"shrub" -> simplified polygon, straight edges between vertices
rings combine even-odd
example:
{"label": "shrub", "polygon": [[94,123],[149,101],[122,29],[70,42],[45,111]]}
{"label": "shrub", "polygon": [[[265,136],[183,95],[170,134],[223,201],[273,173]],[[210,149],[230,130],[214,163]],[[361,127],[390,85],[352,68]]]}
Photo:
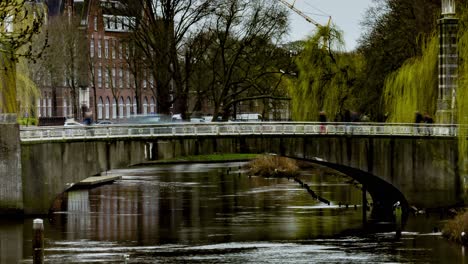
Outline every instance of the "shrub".
{"label": "shrub", "polygon": [[271,155],[265,155],[251,161],[247,165],[250,175],[255,175],[267,177],[293,177],[298,175],[299,168],[295,160],[289,158]]}
{"label": "shrub", "polygon": [[[457,214],[454,219],[449,220],[445,225],[442,232],[445,237],[452,241],[463,244],[467,244],[468,240],[468,211],[464,211]],[[462,238],[462,233],[463,231],[466,235]]]}
{"label": "shrub", "polygon": [[20,118],[17,120],[19,125],[36,125],[38,124],[38,120],[35,118]]}

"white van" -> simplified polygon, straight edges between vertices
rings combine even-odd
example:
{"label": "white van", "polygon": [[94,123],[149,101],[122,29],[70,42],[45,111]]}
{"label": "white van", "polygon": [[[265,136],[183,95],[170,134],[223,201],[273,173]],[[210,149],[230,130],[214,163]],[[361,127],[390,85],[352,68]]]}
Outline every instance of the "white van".
{"label": "white van", "polygon": [[244,113],[242,114],[237,114],[236,117],[236,121],[241,121],[254,122],[258,122],[262,121],[262,117],[261,114],[257,113]]}

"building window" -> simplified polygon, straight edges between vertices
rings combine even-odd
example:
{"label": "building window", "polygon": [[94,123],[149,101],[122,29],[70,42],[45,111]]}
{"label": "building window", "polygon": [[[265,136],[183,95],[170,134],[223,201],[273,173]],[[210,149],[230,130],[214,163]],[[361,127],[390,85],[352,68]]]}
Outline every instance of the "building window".
{"label": "building window", "polygon": [[94,56],[94,38],[91,38],[90,45],[90,57],[93,58]]}
{"label": "building window", "polygon": [[116,70],[114,66],[112,69],[112,79],[111,88],[115,88],[117,87],[116,82]]}
{"label": "building window", "polygon": [[152,114],[156,113],[155,108],[155,102],[154,97],[151,97],[150,106],[150,113],[152,113]]}
{"label": "building window", "polygon": [[110,119],[110,102],[109,97],[106,97],[105,110],[105,117],[106,119]]}
{"label": "building window", "polygon": [[41,98],[37,99],[37,116],[38,118],[41,117],[41,99],[39,99]]}
{"label": "building window", "polygon": [[124,116],[124,101],[123,97],[120,97],[119,104],[119,118],[123,118]]}
{"label": "building window", "polygon": [[137,103],[137,99],[138,98],[134,97],[133,106],[133,113],[136,114],[138,113],[137,105],[136,101]]}
{"label": "building window", "polygon": [[116,40],[113,40],[112,44],[113,42],[113,44],[111,48],[112,48],[112,59],[116,59]]}
{"label": "building window", "polygon": [[126,72],[126,76],[127,88],[130,88],[131,87],[130,72],[127,68]]}
{"label": "building window", "polygon": [[64,98],[63,103],[63,115],[64,117],[68,117],[67,113],[68,105],[67,107],[67,102],[66,98]]}
{"label": "building window", "polygon": [[107,69],[105,72],[105,88],[109,88],[109,83],[110,79],[109,72]]}
{"label": "building window", "polygon": [[115,119],[117,118],[117,102],[115,98],[113,98],[112,111],[112,118]]}
{"label": "building window", "polygon": [[44,117],[47,117],[47,99],[45,97],[48,95],[45,95],[43,99],[43,102],[42,113]]}
{"label": "building window", "polygon": [[122,66],[119,70],[119,87],[122,88],[123,88],[123,70]]}
{"label": "building window", "polygon": [[130,118],[131,116],[131,101],[130,97],[127,97],[126,104],[126,110],[127,118]]}
{"label": "building window", "polygon": [[148,101],[146,97],[145,96],[143,103],[143,115],[147,115],[148,113]]}
{"label": "building window", "polygon": [[98,119],[102,119],[103,117],[103,102],[102,97],[100,97],[98,103]]}
{"label": "building window", "polygon": [[96,16],[94,16],[94,31],[97,31],[98,29],[98,17]]}
{"label": "building window", "polygon": [[112,29],[115,27],[115,22],[113,18],[111,17],[108,18],[110,23],[109,22],[109,27],[107,28]]}
{"label": "building window", "polygon": [[147,87],[147,72],[145,71],[143,71],[143,88],[146,89]]}
{"label": "building window", "polygon": [[149,84],[151,90],[154,86],[154,78],[152,74],[151,73],[149,79]]}
{"label": "building window", "polygon": [[98,77],[97,75],[98,79],[98,87],[101,88],[102,88],[102,68],[100,65],[97,70],[98,72]]}
{"label": "building window", "polygon": [[98,39],[98,58],[101,58],[102,56],[102,44],[101,39]]}
{"label": "building window", "polygon": [[109,41],[107,38],[105,41],[105,58],[107,59],[109,56]]}
{"label": "building window", "polygon": [[119,43],[119,59],[123,59],[123,53],[122,55],[123,51],[123,47],[122,43]]}
{"label": "building window", "polygon": [[49,96],[48,101],[47,109],[48,111],[48,117],[52,117],[52,100]]}

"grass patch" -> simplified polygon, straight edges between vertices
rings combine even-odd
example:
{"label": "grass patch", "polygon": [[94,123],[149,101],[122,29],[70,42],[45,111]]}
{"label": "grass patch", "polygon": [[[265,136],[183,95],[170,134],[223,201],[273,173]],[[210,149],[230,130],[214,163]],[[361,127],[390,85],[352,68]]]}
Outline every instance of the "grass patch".
{"label": "grass patch", "polygon": [[159,163],[184,162],[193,162],[226,161],[247,160],[256,158],[260,155],[256,154],[243,154],[229,153],[227,154],[218,154],[200,155],[184,156],[172,158],[170,159],[160,160],[156,161]]}
{"label": "grass patch", "polygon": [[251,161],[246,165],[250,175],[254,175],[266,177],[296,177],[299,173],[299,167],[295,160],[289,158],[273,155],[263,155]]}
{"label": "grass patch", "polygon": [[[468,245],[468,211],[462,211],[457,214],[454,219],[449,220],[445,225],[442,232],[443,236],[450,240],[461,244]],[[464,237],[461,233],[465,233]]]}

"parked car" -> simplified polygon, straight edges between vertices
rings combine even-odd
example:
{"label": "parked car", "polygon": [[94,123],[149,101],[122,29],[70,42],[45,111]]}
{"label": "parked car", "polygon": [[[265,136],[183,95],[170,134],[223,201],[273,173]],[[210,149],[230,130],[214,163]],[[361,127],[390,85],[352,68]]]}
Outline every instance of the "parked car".
{"label": "parked car", "polygon": [[249,122],[257,122],[262,121],[262,117],[261,114],[257,113],[245,113],[241,114],[237,114],[236,117],[236,121]]}
{"label": "parked car", "polygon": [[110,125],[114,124],[112,121],[108,120],[100,120],[96,122],[92,125]]}
{"label": "parked car", "polygon": [[67,119],[64,124],[65,127],[81,127],[85,126],[83,124],[78,122],[73,119]]}
{"label": "parked car", "polygon": [[148,124],[167,123],[171,123],[173,118],[169,115],[157,114],[151,114],[149,115],[140,115],[132,116],[125,121],[126,123],[133,124]]}
{"label": "parked car", "polygon": [[190,118],[190,122],[197,123],[205,122],[205,120],[201,117],[192,117],[194,118]]}

